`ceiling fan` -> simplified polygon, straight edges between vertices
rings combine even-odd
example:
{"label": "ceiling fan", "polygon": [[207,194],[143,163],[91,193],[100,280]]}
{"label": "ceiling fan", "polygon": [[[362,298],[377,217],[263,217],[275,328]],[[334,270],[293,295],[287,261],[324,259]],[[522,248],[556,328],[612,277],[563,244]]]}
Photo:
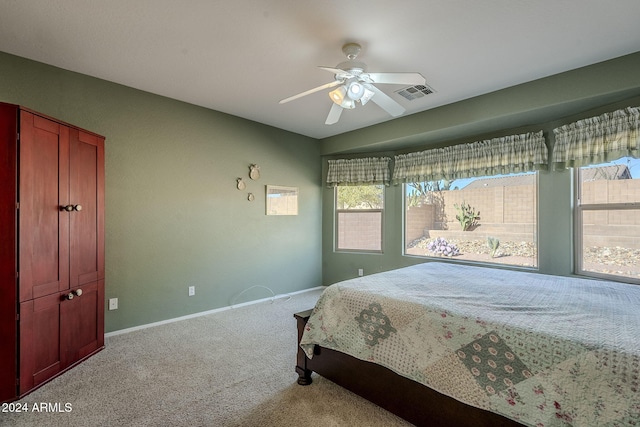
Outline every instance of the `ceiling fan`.
{"label": "ceiling fan", "polygon": [[321,69],[334,73],[335,80],[331,82],[284,99],[278,103],[282,104],[325,89],[336,88],[329,92],[329,96],[333,103],[325,123],[329,125],[337,123],[344,109],[354,109],[357,103],[364,105],[371,100],[392,116],[396,117],[404,113],[405,109],[390,97],[375,86],[374,84],[426,85],[425,77],[418,73],[366,73],[366,64],[355,60],[362,49],[358,43],[348,43],[343,46],[342,51],[347,57],[347,61],[342,62],[335,67],[328,67],[320,66]]}

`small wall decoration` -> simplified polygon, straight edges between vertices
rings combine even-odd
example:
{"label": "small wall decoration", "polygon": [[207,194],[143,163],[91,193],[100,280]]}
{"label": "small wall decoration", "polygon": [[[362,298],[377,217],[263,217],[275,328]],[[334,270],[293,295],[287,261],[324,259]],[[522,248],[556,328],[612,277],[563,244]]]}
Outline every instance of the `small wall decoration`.
{"label": "small wall decoration", "polygon": [[237,189],[242,191],[243,190],[246,188],[246,185],[244,181],[243,182],[243,178],[239,177],[238,179],[237,177]]}
{"label": "small wall decoration", "polygon": [[271,185],[266,185],[266,215],[298,215],[298,187],[290,187]]}
{"label": "small wall decoration", "polygon": [[[254,180],[258,180],[260,177],[260,167],[256,164],[251,164],[249,167],[249,175],[250,179]],[[247,184],[241,176],[236,179],[236,186],[238,190],[243,191],[247,189]],[[256,199],[253,193],[247,193],[247,199],[250,203]]]}
{"label": "small wall decoration", "polygon": [[252,164],[248,167],[250,168],[249,177],[253,180],[258,180],[260,177],[260,167],[256,164]]}

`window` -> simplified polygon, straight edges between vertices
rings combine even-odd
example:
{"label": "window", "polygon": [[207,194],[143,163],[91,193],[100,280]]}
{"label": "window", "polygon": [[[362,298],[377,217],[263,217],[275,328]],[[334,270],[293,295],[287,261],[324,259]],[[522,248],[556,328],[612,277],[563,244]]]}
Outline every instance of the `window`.
{"label": "window", "polygon": [[576,269],[578,274],[636,282],[640,283],[640,160],[629,157],[623,157],[615,161],[576,168],[577,197],[576,206]]}
{"label": "window", "polygon": [[383,185],[363,185],[361,186],[336,186],[336,250],[382,252],[383,198]]}
{"label": "window", "polygon": [[537,267],[537,172],[522,173],[459,179],[450,182],[445,180],[428,182],[405,183],[405,254],[426,257],[443,257],[460,260],[528,267]]}

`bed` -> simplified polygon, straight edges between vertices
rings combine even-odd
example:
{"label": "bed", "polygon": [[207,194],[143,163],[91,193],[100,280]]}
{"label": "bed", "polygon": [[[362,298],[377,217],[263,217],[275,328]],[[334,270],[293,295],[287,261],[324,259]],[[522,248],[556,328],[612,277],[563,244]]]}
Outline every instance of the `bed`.
{"label": "bed", "polygon": [[315,372],[393,412],[416,425],[477,426],[617,426],[640,425],[640,286],[613,282],[555,276],[438,262],[431,262],[341,282],[326,288],[313,309],[295,315],[298,320],[298,348],[296,369],[301,385],[309,385]]}

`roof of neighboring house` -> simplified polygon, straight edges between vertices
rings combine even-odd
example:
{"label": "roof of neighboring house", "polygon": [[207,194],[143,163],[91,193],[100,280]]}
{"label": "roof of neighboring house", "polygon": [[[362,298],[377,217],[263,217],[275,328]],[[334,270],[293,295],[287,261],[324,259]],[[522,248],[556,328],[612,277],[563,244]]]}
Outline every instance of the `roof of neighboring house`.
{"label": "roof of neighboring house", "polygon": [[527,174],[525,175],[503,176],[487,178],[481,178],[471,182],[461,189],[471,189],[491,187],[516,186],[525,185],[532,185],[535,181],[535,174]]}
{"label": "roof of neighboring house", "polygon": [[608,180],[631,179],[632,177],[630,172],[627,166],[622,164],[618,165],[612,165],[604,167],[590,167],[582,169],[582,181],[604,180]]}
{"label": "roof of neighboring house", "polygon": [[[535,178],[535,174],[524,174],[520,175],[504,176],[486,178],[481,178],[471,182],[461,189],[471,189],[493,187],[502,187],[511,186],[530,185],[534,183]],[[632,179],[631,173],[626,165],[612,165],[600,167],[591,167],[582,169],[582,181],[607,180]]]}

